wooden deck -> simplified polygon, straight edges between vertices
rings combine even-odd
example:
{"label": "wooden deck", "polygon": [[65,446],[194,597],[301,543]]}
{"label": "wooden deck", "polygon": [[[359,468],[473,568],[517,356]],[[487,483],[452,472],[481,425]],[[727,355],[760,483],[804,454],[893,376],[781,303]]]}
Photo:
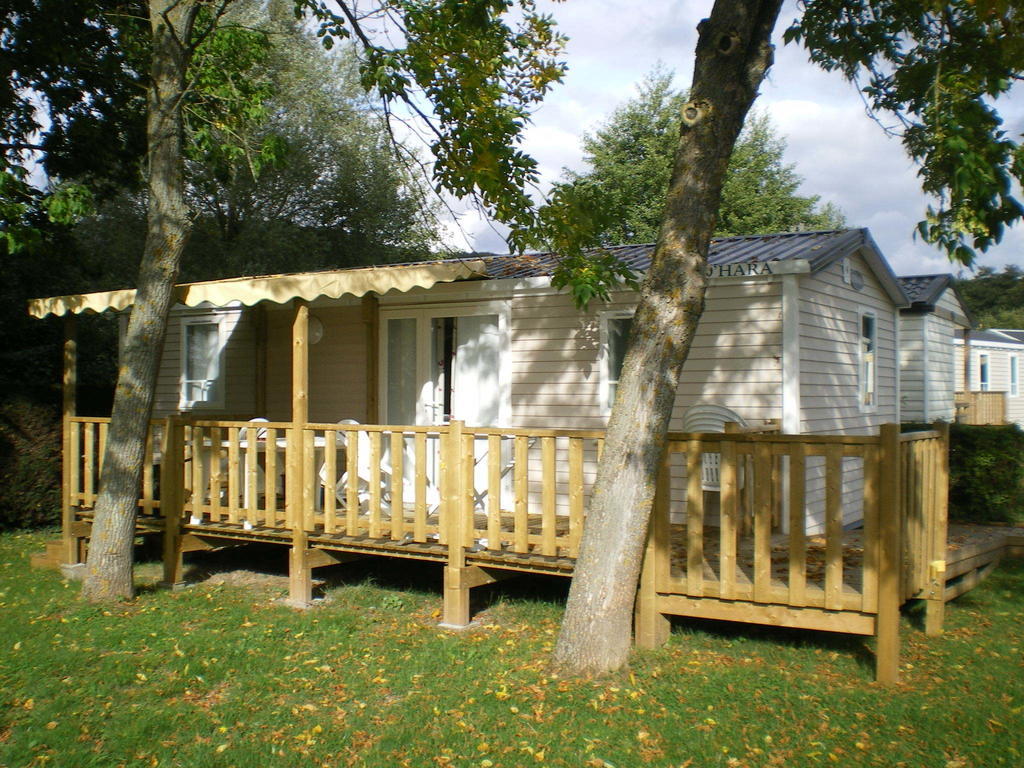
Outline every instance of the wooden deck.
{"label": "wooden deck", "polygon": [[[139,500],[138,530],[163,534],[167,583],[181,581],[182,553],[253,540],[289,546],[291,601],[310,602],[313,569],[366,555],[430,560],[445,565],[444,624],[459,626],[470,622],[469,590],[516,572],[572,575],[603,437],[600,431],[470,428],[460,423],[430,427],[181,420],[176,417],[154,422]],[[901,435],[893,425],[873,436],[800,436],[732,431],[721,434],[671,434],[657,491],[636,614],[636,643],[649,647],[665,640],[669,615],[698,616],[877,636],[879,680],[897,677],[899,606],[911,597],[928,600],[928,631],[939,632],[948,579],[964,577],[986,553],[965,547],[949,550],[946,540],[946,428]],[[65,442],[64,562],[81,561],[99,484],[106,420],[70,417]]]}

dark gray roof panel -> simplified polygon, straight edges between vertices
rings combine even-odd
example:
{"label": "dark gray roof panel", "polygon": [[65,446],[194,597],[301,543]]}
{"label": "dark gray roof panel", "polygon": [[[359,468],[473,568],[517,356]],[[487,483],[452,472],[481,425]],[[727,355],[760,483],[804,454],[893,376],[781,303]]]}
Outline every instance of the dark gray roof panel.
{"label": "dark gray roof panel", "polygon": [[[757,262],[774,262],[795,259],[807,259],[813,272],[835,259],[853,252],[866,242],[866,232],[861,229],[839,230],[712,238],[709,251],[709,264],[716,265]],[[552,252],[516,255],[489,255],[473,256],[485,260],[488,278],[521,278],[547,276],[552,274],[558,260]],[[635,271],[644,272],[649,268],[654,248],[654,244],[610,246],[608,251]]]}
{"label": "dark gray roof panel", "polygon": [[1004,332],[993,330],[972,330],[970,333],[970,339],[972,343],[996,342],[997,343],[1007,344],[1024,343],[1020,340]]}
{"label": "dark gray roof panel", "polygon": [[933,308],[943,292],[949,285],[953,276],[949,274],[934,274],[930,275],[905,276],[896,278],[914,307]]}
{"label": "dark gray roof panel", "polygon": [[1010,337],[1014,340],[1024,343],[1024,330],[1016,329],[992,329],[995,331]]}

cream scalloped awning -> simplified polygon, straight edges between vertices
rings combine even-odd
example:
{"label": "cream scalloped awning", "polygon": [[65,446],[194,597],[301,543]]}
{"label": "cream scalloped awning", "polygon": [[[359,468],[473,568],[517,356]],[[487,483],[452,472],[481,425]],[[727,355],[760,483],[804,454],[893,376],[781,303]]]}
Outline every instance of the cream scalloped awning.
{"label": "cream scalloped awning", "polygon": [[[230,279],[177,285],[178,302],[192,308],[205,303],[215,306],[225,306],[238,302],[249,307],[261,301],[284,303],[296,297],[310,301],[320,297],[337,298],[347,295],[359,297],[371,292],[382,294],[392,290],[402,292],[415,288],[429,288],[437,283],[486,276],[486,269],[483,260],[467,260],[404,265]],[[117,311],[126,309],[134,303],[135,289],[36,299],[29,301],[29,314],[41,318],[50,314],[61,316],[70,313]]]}

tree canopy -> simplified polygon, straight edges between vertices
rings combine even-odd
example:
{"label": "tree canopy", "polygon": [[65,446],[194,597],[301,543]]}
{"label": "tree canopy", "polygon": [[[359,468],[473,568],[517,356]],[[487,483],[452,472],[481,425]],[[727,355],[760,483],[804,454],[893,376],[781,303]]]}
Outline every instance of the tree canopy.
{"label": "tree canopy", "polygon": [[1024,328],[1024,270],[1014,265],[1006,265],[1001,271],[988,267],[980,267],[973,278],[957,280],[956,284],[959,291],[980,328],[1006,328],[1017,329]]}
{"label": "tree canopy", "polygon": [[[229,17],[229,21],[260,32],[268,43],[265,54],[248,64],[244,76],[251,82],[264,84],[267,94],[256,117],[245,122],[247,146],[275,145],[275,157],[254,174],[249,153],[220,149],[231,145],[209,135],[209,120],[186,130],[204,138],[191,140],[185,168],[187,194],[195,215],[193,233],[183,255],[182,279],[191,281],[242,275],[345,267],[425,258],[437,246],[435,205],[418,166],[410,168],[410,151],[392,142],[378,107],[361,88],[349,45],[329,53],[300,26],[287,3],[278,2]],[[135,275],[144,237],[145,200],[128,189],[73,228],[83,258],[102,247],[112,278],[120,288]]]}
{"label": "tree canopy", "polygon": [[[600,128],[582,139],[588,170],[581,173],[568,172],[566,182],[578,188],[578,193],[592,200],[596,209],[608,212],[598,227],[598,241],[603,245],[654,242],[661,223],[674,159],[679,115],[688,95],[672,86],[672,74],[657,70],[640,83],[638,95],[617,108]],[[845,223],[841,212],[833,205],[819,206],[819,197],[798,195],[801,179],[793,165],[784,163],[785,143],[765,114],[750,117],[733,151],[724,184],[716,234],[733,235],[841,227]]]}

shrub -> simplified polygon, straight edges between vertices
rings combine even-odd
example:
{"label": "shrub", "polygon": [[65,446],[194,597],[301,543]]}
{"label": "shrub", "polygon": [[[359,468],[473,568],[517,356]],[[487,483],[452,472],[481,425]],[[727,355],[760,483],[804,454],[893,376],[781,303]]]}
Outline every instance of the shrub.
{"label": "shrub", "polygon": [[1024,522],[1024,432],[1017,425],[999,426],[976,426],[953,424],[950,433],[950,515],[953,519],[969,522]]}
{"label": "shrub", "polygon": [[40,405],[22,397],[13,396],[0,404],[0,530],[58,524],[60,520],[61,441],[61,428],[60,417],[55,408]]}

